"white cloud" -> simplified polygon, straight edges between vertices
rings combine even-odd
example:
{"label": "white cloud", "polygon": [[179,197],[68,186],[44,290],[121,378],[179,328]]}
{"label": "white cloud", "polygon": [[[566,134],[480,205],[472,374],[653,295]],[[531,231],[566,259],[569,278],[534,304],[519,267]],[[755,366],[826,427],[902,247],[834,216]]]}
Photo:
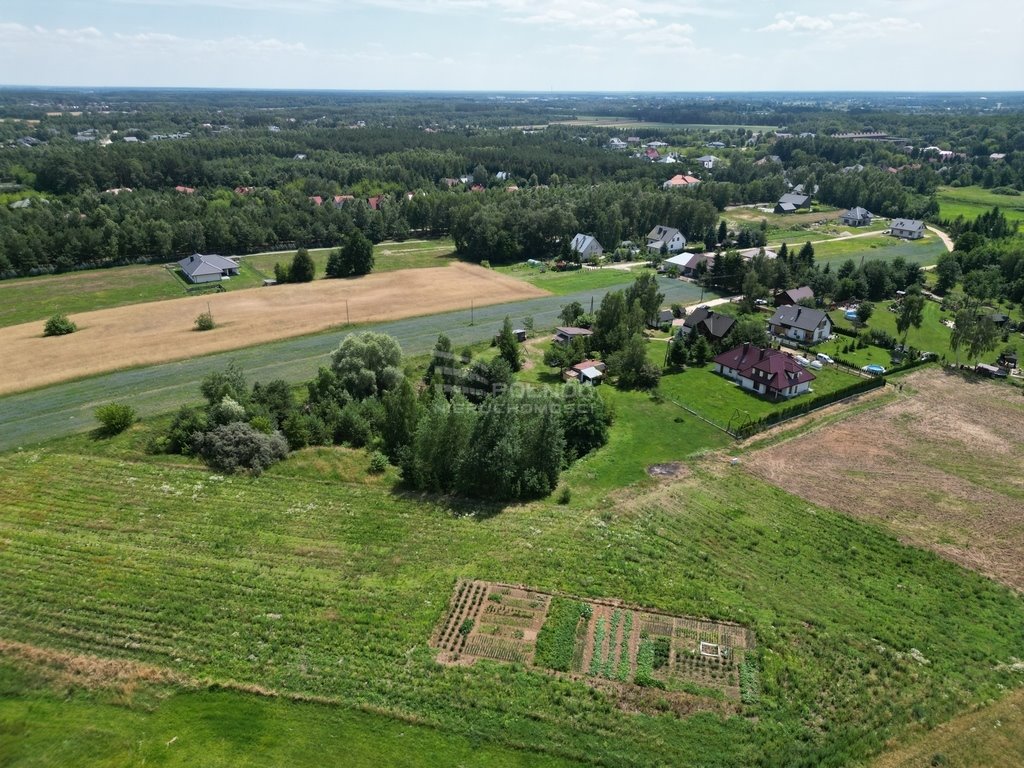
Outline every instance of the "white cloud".
{"label": "white cloud", "polygon": [[878,38],[908,33],[922,29],[922,24],[902,17],[872,17],[862,12],[835,13],[819,16],[812,16],[788,12],[776,14],[774,22],[762,27],[756,31],[798,34],[817,37],[824,43],[831,44],[853,39]]}

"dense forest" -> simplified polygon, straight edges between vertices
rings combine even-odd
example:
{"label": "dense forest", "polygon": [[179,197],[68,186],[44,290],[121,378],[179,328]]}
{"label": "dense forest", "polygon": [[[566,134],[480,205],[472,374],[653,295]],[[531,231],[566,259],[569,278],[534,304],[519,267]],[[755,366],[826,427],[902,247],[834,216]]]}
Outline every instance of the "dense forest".
{"label": "dense forest", "polygon": [[[1012,98],[999,110],[980,111],[968,100],[945,96],[911,110],[888,105],[885,98],[823,99],[818,107],[765,95],[727,101],[665,96],[624,97],[444,94],[247,93],[175,90],[89,92],[7,89],[0,96],[0,278],[143,261],[167,261],[197,251],[238,254],[279,247],[336,246],[356,228],[374,242],[420,234],[451,234],[465,259],[496,261],[565,256],[565,243],[577,231],[592,232],[607,246],[642,238],[657,223],[679,228],[691,242],[709,242],[719,213],[732,204],[770,202],[800,184],[825,205],[862,206],[880,215],[937,219],[936,188],[975,184],[1017,195],[1024,189],[1024,119]],[[653,161],[635,150],[612,151],[607,142],[634,132],[673,148],[672,165]],[[591,115],[658,121],[643,129],[595,125]],[[702,183],[688,190],[662,190],[665,180],[679,172],[696,174]],[[888,131],[893,141],[851,141],[834,135],[848,130]],[[708,169],[696,160],[710,144],[720,162]]]}

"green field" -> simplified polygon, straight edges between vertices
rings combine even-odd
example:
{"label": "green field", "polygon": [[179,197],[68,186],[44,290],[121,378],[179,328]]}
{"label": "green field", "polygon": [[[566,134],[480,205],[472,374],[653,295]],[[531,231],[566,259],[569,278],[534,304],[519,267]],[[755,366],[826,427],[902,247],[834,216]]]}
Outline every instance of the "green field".
{"label": "green field", "polygon": [[[597,269],[583,269],[568,271],[558,271],[530,266],[524,263],[498,267],[497,271],[537,286],[557,295],[565,295],[582,291],[608,288],[631,282],[642,274],[654,272],[641,266],[627,271],[608,267]],[[699,294],[699,289],[695,290],[693,301]]]}
{"label": "green field", "polygon": [[884,235],[874,237],[852,238],[814,244],[816,263],[833,263],[833,269],[846,260],[851,258],[858,266],[861,259],[889,261],[901,256],[907,262],[925,265],[934,264],[940,255],[947,251],[940,238],[932,233],[927,233],[921,240],[906,240]]}
{"label": "green field", "polygon": [[[72,754],[96,755],[97,764],[116,764],[127,749],[138,764],[178,734],[183,747],[226,764],[265,735],[267,750],[287,762],[294,745],[320,745],[332,732],[353,741],[354,760],[377,738],[383,764],[409,734],[428,760],[436,748],[443,763],[516,764],[520,748],[594,765],[840,765],[865,759],[912,725],[929,726],[1023,681],[1003,664],[1024,654],[1021,600],[1009,591],[934,556],[904,546],[881,530],[813,506],[723,464],[690,464],[690,482],[617,492],[596,503],[576,493],[568,506],[542,502],[507,509],[422,497],[392,487],[390,478],[366,482],[366,455],[339,448],[300,452],[257,479],[217,476],[187,459],[146,456],[147,423],[101,444],[81,435],[31,451],[0,454],[0,626],[5,640],[151,664],[190,678],[228,681],[324,700],[315,708],[224,694],[175,697],[158,706],[121,707],[125,725],[116,725],[110,709],[72,698],[61,740],[46,751],[32,749],[60,726],[29,724],[59,712],[52,701],[14,685],[17,696],[3,703],[4,755],[26,757],[35,765],[61,765]],[[740,716],[631,714],[619,708],[614,694],[516,665],[438,666],[426,643],[458,578],[484,578],[591,597],[611,596],[671,613],[737,621],[756,632],[761,692]],[[653,445],[665,441],[674,424],[636,421],[623,410],[614,430],[644,430],[637,438]],[[436,728],[441,737],[351,714],[354,706]],[[682,423],[679,450],[700,448],[701,436]],[[465,759],[466,743],[486,754]],[[598,453],[622,457],[615,443]],[[569,486],[588,481],[570,472]]]}
{"label": "green field", "polygon": [[1009,221],[1024,221],[1024,195],[1012,196],[995,194],[980,187],[972,186],[959,188],[949,187],[941,187],[935,192],[940,208],[940,218],[945,219],[953,219],[960,215],[967,219],[973,219],[997,206],[1003,212]]}
{"label": "green field", "polygon": [[[411,240],[400,243],[390,242],[379,243],[374,246],[374,272],[386,272],[404,269],[446,266],[449,262],[458,258],[451,238],[442,238],[435,240]],[[277,262],[287,267],[296,251],[280,251],[254,254],[243,257],[242,261],[250,266],[267,278],[274,278],[274,266]],[[324,277],[328,257],[335,248],[309,249],[315,265],[317,278]]]}

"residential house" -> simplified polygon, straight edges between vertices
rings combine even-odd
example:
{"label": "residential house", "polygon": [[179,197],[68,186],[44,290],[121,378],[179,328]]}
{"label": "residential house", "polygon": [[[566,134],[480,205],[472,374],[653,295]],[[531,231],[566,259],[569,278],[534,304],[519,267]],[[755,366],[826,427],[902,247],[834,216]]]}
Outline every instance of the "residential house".
{"label": "residential house", "polygon": [[334,207],[338,208],[342,207],[346,204],[355,200],[355,197],[352,195],[335,195],[333,198],[333,203]]}
{"label": "residential house", "polygon": [[185,194],[190,195],[195,193],[196,189],[186,186],[178,185],[174,188],[177,193]]}
{"label": "residential house", "polygon": [[677,174],[662,184],[663,189],[679,189],[683,188],[694,187],[700,184],[701,180],[693,176],[682,174]]}
{"label": "residential house", "polygon": [[660,149],[668,146],[667,142],[656,140],[646,143],[645,146],[647,148]]}
{"label": "residential house", "polygon": [[584,360],[578,364],[566,369],[562,375],[564,381],[577,381],[582,384],[599,385],[603,379],[606,370],[606,366],[604,362],[599,360]]}
{"label": "residential house", "polygon": [[733,317],[717,313],[712,309],[706,306],[700,306],[688,314],[678,327],[677,334],[684,337],[696,332],[700,334],[713,343],[721,340],[731,331],[736,322]]}
{"label": "residential house", "polygon": [[570,244],[570,250],[578,255],[580,262],[590,261],[603,254],[603,248],[593,235],[578,233],[573,239]]}
{"label": "residential house", "polygon": [[651,231],[647,236],[647,248],[650,253],[661,253],[664,248],[669,253],[677,253],[683,250],[686,244],[686,239],[678,229],[657,225]]}
{"label": "residential house", "polygon": [[559,327],[555,329],[555,333],[552,340],[556,343],[565,344],[570,344],[574,338],[587,338],[592,336],[592,331],[588,329],[576,327]]}
{"label": "residential house", "polygon": [[672,309],[664,308],[659,310],[654,319],[647,322],[649,328],[660,328],[661,326],[671,324],[675,318]]}
{"label": "residential house", "polygon": [[217,282],[224,278],[238,275],[239,267],[236,261],[214,254],[205,255],[197,253],[178,261],[178,265],[188,280],[193,283],[202,283]]}
{"label": "residential house", "polygon": [[611,149],[617,150],[626,149],[628,146],[628,144],[615,136],[608,141],[607,147]]}
{"label": "residential house", "polygon": [[252,193],[255,189],[255,187],[249,186],[237,186],[234,190],[235,194],[242,196],[248,195]]}
{"label": "residential house", "polygon": [[293,160],[298,161],[303,161],[307,159],[307,155],[303,153],[298,153],[293,156]]}
{"label": "residential house", "polygon": [[661,156],[658,150],[653,148],[647,148],[644,152],[644,156],[649,160],[653,161],[657,161]]}
{"label": "residential house", "polygon": [[795,340],[807,344],[812,344],[826,339],[831,335],[832,327],[831,320],[825,312],[817,309],[803,307],[799,305],[787,305],[779,307],[769,321],[770,330],[775,335]]}
{"label": "residential house", "polygon": [[315,195],[313,196],[309,196],[308,198],[312,203],[318,207],[323,205],[323,197],[319,195]]}
{"label": "residential house", "polygon": [[705,169],[713,169],[715,165],[719,159],[712,155],[705,155],[697,158],[697,162],[701,164]]}
{"label": "residential house", "polygon": [[873,214],[861,207],[857,207],[844,211],[840,216],[840,220],[844,225],[853,227],[868,226],[872,223],[873,218]]}
{"label": "residential house", "polygon": [[369,206],[372,210],[379,210],[381,204],[384,199],[383,195],[379,195],[368,198],[367,202]]}
{"label": "residential house", "polygon": [[796,362],[791,356],[777,350],[760,348],[749,343],[745,343],[714,357],[715,371],[737,382],[742,388],[773,399],[787,399],[808,391],[815,376]]}
{"label": "residential house", "polygon": [[801,302],[801,300],[809,299],[813,301],[814,297],[814,291],[808,286],[802,286],[802,287],[790,289],[777,293],[775,297],[775,306],[780,307],[788,305],[795,305]]}
{"label": "residential house", "polygon": [[787,193],[780,197],[777,204],[774,209],[774,213],[791,213],[801,209],[810,209],[811,201],[810,195],[794,193]]}
{"label": "residential house", "polygon": [[[699,254],[682,253],[666,258],[662,264],[662,268],[676,267],[682,276],[692,278],[697,277],[703,271],[709,271],[714,266],[715,252],[704,252]],[[701,271],[701,265],[705,265],[705,269]]]}
{"label": "residential house", "polygon": [[726,143],[719,141],[712,141],[706,143],[706,147],[710,148],[714,148],[723,149],[726,147]]}
{"label": "residential house", "polygon": [[892,236],[913,240],[920,239],[924,236],[925,226],[923,222],[918,220],[898,219],[894,219],[891,224],[889,232]]}

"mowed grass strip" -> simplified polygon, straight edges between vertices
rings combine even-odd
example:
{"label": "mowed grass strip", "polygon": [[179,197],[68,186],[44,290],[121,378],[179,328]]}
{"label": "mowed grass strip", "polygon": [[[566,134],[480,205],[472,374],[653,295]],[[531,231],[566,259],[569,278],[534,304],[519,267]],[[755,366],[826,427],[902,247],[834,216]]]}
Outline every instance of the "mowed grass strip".
{"label": "mowed grass strip", "polygon": [[[380,487],[316,480],[316,472],[301,473],[303,452],[257,479],[219,477],[190,463],[131,458],[142,426],[106,445],[124,448],[120,456],[96,457],[77,453],[74,444],[0,456],[0,627],[9,640],[165,666],[191,678],[238,681],[390,712],[488,743],[533,748],[584,762],[621,765],[749,765],[757,754],[765,765],[852,764],[873,754],[913,724],[933,724],[1024,679],[1004,664],[1024,654],[1021,635],[1005,630],[1024,621],[1024,606],[1010,591],[932,555],[906,547],[877,529],[811,505],[724,464],[697,465],[688,480],[596,503],[532,504],[500,512],[467,503],[451,508]],[[678,614],[739,621],[756,632],[762,681],[760,703],[738,718],[628,715],[609,694],[516,665],[439,666],[427,644],[458,578],[485,578],[585,596],[609,596]],[[644,439],[657,443],[661,431],[651,430]]]}
{"label": "mowed grass strip", "polygon": [[997,206],[1008,220],[1024,222],[1024,195],[1000,195],[976,186],[968,187],[940,187],[935,194],[939,204],[940,218],[945,219],[953,219],[961,215],[969,221]]}
{"label": "mowed grass strip", "polygon": [[862,260],[872,260],[891,261],[897,257],[902,257],[905,261],[922,265],[936,264],[939,256],[947,252],[942,240],[935,233],[927,232],[925,236],[919,240],[907,240],[880,234],[876,236],[827,241],[814,244],[815,261],[819,263],[831,263],[833,270],[846,260],[852,260],[859,267]]}
{"label": "mowed grass strip", "polygon": [[[385,242],[374,245],[374,272],[388,272],[403,269],[438,267],[446,266],[450,261],[458,260],[453,241],[449,238],[426,240],[409,240],[401,242]],[[286,267],[291,263],[296,251],[291,250],[253,254],[241,257],[242,262],[249,265],[268,279],[274,277],[274,265],[278,263]],[[337,248],[320,248],[308,250],[314,262],[318,279],[324,277],[329,256]]]}

